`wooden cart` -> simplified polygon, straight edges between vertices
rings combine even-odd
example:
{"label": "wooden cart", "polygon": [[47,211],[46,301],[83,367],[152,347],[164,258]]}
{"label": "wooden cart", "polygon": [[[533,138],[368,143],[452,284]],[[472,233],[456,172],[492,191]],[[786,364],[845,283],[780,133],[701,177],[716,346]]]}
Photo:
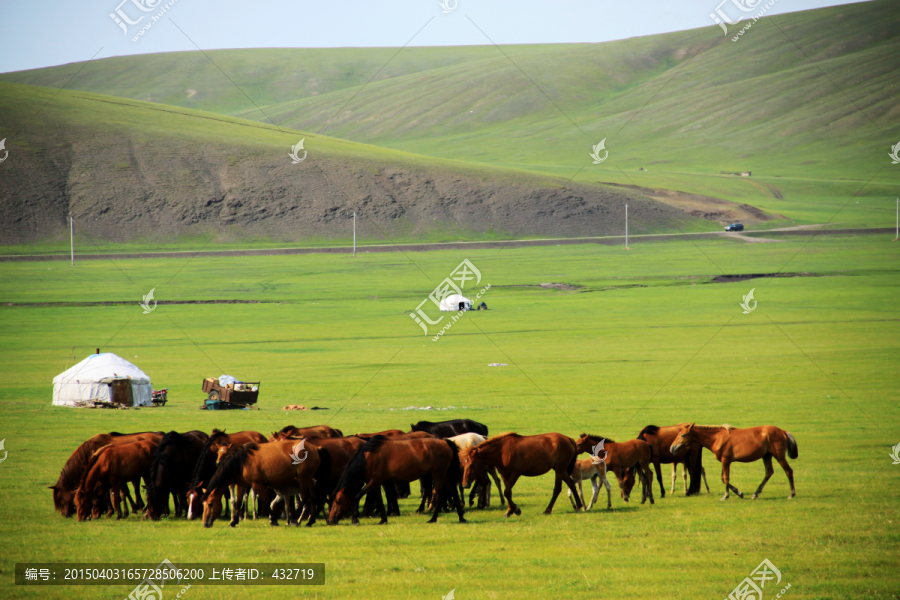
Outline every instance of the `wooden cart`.
{"label": "wooden cart", "polygon": [[202,386],[203,391],[208,394],[208,398],[207,403],[212,402],[222,402],[241,407],[257,404],[260,382],[242,382],[225,386],[220,386],[217,378],[210,377],[205,379]]}

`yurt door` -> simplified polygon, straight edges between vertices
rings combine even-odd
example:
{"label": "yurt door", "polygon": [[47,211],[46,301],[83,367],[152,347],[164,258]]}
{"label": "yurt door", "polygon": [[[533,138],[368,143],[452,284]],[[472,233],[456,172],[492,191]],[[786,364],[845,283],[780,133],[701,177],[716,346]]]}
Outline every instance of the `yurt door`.
{"label": "yurt door", "polygon": [[111,399],[114,404],[123,404],[128,406],[132,405],[131,381],[128,379],[117,379],[110,382]]}

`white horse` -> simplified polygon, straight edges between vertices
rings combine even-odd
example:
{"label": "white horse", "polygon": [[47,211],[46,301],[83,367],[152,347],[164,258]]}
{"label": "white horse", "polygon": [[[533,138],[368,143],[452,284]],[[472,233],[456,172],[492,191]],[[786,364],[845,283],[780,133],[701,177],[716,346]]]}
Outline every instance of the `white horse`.
{"label": "white horse", "polygon": [[[585,510],[589,510],[593,506],[597,499],[599,494],[600,481],[606,489],[608,500],[608,504],[607,509],[611,508],[611,487],[606,477],[606,464],[602,461],[595,463],[593,457],[588,457],[576,461],[572,476],[577,485]],[[590,503],[585,503],[582,484],[582,480],[590,478],[593,491],[592,497]],[[568,496],[573,507],[577,509],[571,490],[568,490]]]}

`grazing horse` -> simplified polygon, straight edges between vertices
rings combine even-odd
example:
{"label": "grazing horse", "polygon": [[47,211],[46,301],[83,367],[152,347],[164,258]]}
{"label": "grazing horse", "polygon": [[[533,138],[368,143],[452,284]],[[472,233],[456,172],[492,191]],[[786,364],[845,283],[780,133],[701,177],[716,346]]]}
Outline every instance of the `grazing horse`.
{"label": "grazing horse", "polygon": [[[459,462],[458,449],[453,442],[429,438],[391,441],[381,436],[376,436],[360,447],[348,465],[337,487],[337,494],[329,512],[328,524],[337,524],[340,519],[352,510],[356,518],[356,507],[360,498],[371,490],[376,490],[386,482],[408,482],[430,476],[434,490],[434,512],[429,522],[435,523],[439,515],[444,494],[448,493],[453,500],[461,523],[466,522],[462,502],[457,493],[455,483],[459,473]],[[387,514],[382,506],[380,524],[387,523]],[[424,509],[425,501],[424,497],[417,513]]]}
{"label": "grazing horse", "polygon": [[[315,505],[314,479],[321,463],[320,452],[312,445],[305,447],[304,459],[296,465],[291,456],[296,442],[288,440],[261,444],[249,443],[224,455],[209,485],[203,501],[203,523],[208,529],[221,514],[222,510],[221,498],[229,486],[237,486],[237,493],[234,497],[231,524],[232,528],[238,524],[241,511],[241,501],[251,487],[259,497],[267,497],[267,490],[272,489],[282,500],[299,493],[303,505]],[[270,515],[271,525],[278,525],[276,513],[272,511]],[[309,527],[315,522],[315,513],[310,509]],[[289,524],[288,504],[285,500],[285,518]]]}
{"label": "grazing horse", "polygon": [[488,427],[481,423],[468,419],[456,419],[434,423],[436,422],[421,421],[415,424],[411,424],[411,432],[424,431],[431,433],[440,438],[447,438],[466,433],[477,433],[484,436],[488,436]]}
{"label": "grazing horse", "polygon": [[[493,466],[498,470],[505,484],[504,495],[509,505],[505,517],[515,514],[520,515],[521,511],[512,499],[512,488],[521,476],[533,477],[542,475],[551,470],[555,471],[555,479],[554,490],[549,504],[544,513],[550,514],[564,482],[575,493],[574,481],[570,475],[578,453],[575,441],[568,437],[558,433],[549,433],[538,435],[524,436],[511,432],[490,438],[482,444],[463,453],[461,462],[464,468],[463,483],[466,487],[473,482],[484,466]],[[579,497],[577,499],[576,511],[584,507]]]}
{"label": "grazing horse", "polygon": [[649,498],[651,504],[655,504],[652,489],[653,476],[649,466],[652,459],[652,447],[646,442],[636,439],[618,443],[601,436],[589,435],[582,433],[577,443],[577,453],[591,452],[601,441],[605,443],[605,457],[600,457],[606,464],[606,470],[613,472],[617,479],[623,500],[629,501],[630,493],[626,492],[623,480],[623,474],[632,467],[636,467],[642,483],[642,505]]}
{"label": "grazing horse", "polygon": [[[121,444],[148,439],[162,440],[163,432],[149,432],[130,434],[124,434],[113,432],[108,434],[98,434],[81,444],[73,453],[65,464],[55,485],[51,486],[55,509],[65,517],[69,517],[75,514],[74,497],[85,472],[85,468],[95,451],[108,444]],[[145,507],[140,495],[140,481],[132,481],[137,503],[132,502],[132,510],[136,511]]]}
{"label": "grazing horse", "polygon": [[741,499],[744,495],[730,483],[730,466],[732,462],[754,462],[762,458],[765,468],[765,476],[752,498],[757,499],[765,484],[774,473],[772,462],[773,455],[785,472],[790,485],[789,499],[796,495],[792,469],[785,457],[786,453],[791,459],[798,459],[798,445],[792,434],[774,426],[761,426],[739,429],[728,425],[718,426],[699,426],[691,423],[683,427],[671,447],[673,455],[682,447],[697,443],[711,451],[722,464],[722,480],[725,485],[725,493],[721,500],[729,499],[729,490],[733,490]]}
{"label": "grazing horse", "polygon": [[288,439],[299,439],[303,437],[321,437],[325,438],[332,437],[343,437],[343,433],[339,430],[323,425],[299,428],[289,425],[276,432],[273,433],[268,441],[278,441]]}
{"label": "grazing horse", "polygon": [[[687,423],[677,425],[661,427],[649,425],[642,429],[637,438],[650,444],[653,451],[653,462],[661,491],[661,497],[665,497],[666,490],[662,479],[661,464],[672,464],[672,484],[671,493],[674,495],[678,464],[683,464],[683,472],[684,492],[686,496],[700,494],[700,476],[709,492],[705,471],[702,465],[702,447],[698,444],[680,449],[678,456],[673,455],[669,449],[680,431]],[[633,468],[626,473],[624,480],[626,494],[630,492],[635,482]],[[688,487],[688,476],[690,470],[692,484]]]}
{"label": "grazing horse", "polygon": [[[409,482],[395,482],[383,486],[387,500],[387,508],[388,516],[400,516],[398,498],[408,498],[411,494]],[[391,440],[438,438],[434,434],[422,431],[404,432],[400,430],[386,430],[385,432],[373,433],[359,433],[354,436],[367,441],[378,435],[385,437]],[[363,515],[367,517],[372,516],[376,510],[380,511],[379,505],[383,503],[380,495],[380,491],[374,490],[366,494],[366,498]],[[430,484],[420,480],[420,497],[425,497],[431,491]]]}
{"label": "grazing horse", "polygon": [[[220,448],[226,448],[239,447],[247,443],[266,443],[267,440],[264,435],[258,432],[249,430],[227,435],[224,430],[213,429],[212,433],[206,441],[196,462],[191,480],[191,484],[187,494],[187,502],[188,508],[187,519],[192,520],[203,513],[202,501],[206,486],[215,472]],[[261,513],[266,514],[265,506],[261,506]]]}
{"label": "grazing horse", "polygon": [[185,496],[197,461],[208,437],[203,431],[192,431],[185,434],[170,431],[163,438],[156,450],[147,480],[147,510],[144,517],[154,520],[169,512],[169,493],[173,497],[176,517],[180,517],[183,509],[187,514],[187,500]]}
{"label": "grazing horse", "polygon": [[[479,496],[478,508],[487,508],[490,504],[491,481],[487,477],[488,473],[497,487],[499,496],[503,498],[503,491],[495,467],[489,466],[486,471],[481,473],[472,489],[469,499],[469,507],[473,507],[476,492]],[[460,451],[464,451],[477,446],[485,442],[487,438],[477,433],[466,433],[448,438],[456,444]],[[459,483],[459,494],[464,501],[464,490],[461,477]]]}
{"label": "grazing horse", "polygon": [[85,472],[75,497],[77,520],[81,522],[90,518],[92,506],[111,491],[113,498],[113,503],[119,519],[123,518],[120,491],[122,486],[128,482],[147,477],[158,442],[151,440],[143,440],[120,445],[110,444],[95,451],[86,467]]}
{"label": "grazing horse", "polygon": [[[578,492],[586,511],[591,509],[598,497],[601,482],[606,489],[608,500],[607,510],[611,508],[611,487],[606,477],[607,471],[605,461],[596,461],[591,457],[586,458],[577,460],[573,469],[572,476],[578,487]],[[582,483],[584,479],[590,479],[593,491],[590,503],[585,502]],[[568,496],[574,508],[577,508],[571,490],[568,490]]]}

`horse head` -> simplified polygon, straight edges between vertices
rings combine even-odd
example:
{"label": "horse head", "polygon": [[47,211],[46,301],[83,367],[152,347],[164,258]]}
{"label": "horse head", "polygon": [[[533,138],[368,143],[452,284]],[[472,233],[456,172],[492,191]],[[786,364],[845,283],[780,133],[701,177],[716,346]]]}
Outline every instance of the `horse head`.
{"label": "horse head", "polygon": [[478,447],[466,448],[459,453],[460,462],[460,466],[462,470],[462,483],[465,488],[469,488],[471,484],[475,481],[484,469],[484,465],[478,459]]}
{"label": "horse head", "polygon": [[693,428],[696,423],[689,423],[679,431],[679,433],[670,447],[670,453],[673,455],[677,455],[680,450],[684,447],[690,447],[694,435]]}
{"label": "horse head", "polygon": [[351,496],[345,489],[340,489],[336,495],[329,511],[327,520],[325,521],[330,525],[336,525],[342,517],[346,515],[352,508],[353,503]]}
{"label": "horse head", "polygon": [[204,490],[199,486],[194,486],[186,493],[187,505],[187,520],[193,520],[202,514],[203,510],[203,496]]}
{"label": "horse head", "polygon": [[207,492],[207,496],[203,502],[203,526],[210,529],[213,525],[214,521],[220,517],[222,512],[222,504],[221,500],[222,492],[217,489],[212,489]]}

